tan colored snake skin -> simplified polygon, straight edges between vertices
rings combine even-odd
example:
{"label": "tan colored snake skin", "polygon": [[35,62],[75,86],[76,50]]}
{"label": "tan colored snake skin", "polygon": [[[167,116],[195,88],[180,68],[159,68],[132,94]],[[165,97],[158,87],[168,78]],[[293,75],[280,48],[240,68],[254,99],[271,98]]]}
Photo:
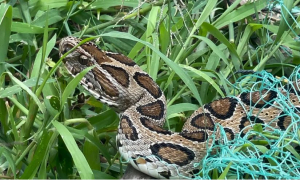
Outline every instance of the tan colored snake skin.
{"label": "tan colored snake skin", "polygon": [[[192,115],[186,122],[181,133],[175,133],[161,128],[165,122],[166,108],[166,102],[164,94],[150,76],[144,72],[130,59],[123,55],[115,53],[101,51],[93,42],[89,42],[82,45],[69,54],[64,60],[65,65],[69,72],[74,76],[89,66],[95,66],[81,81],[82,86],[100,101],[115,109],[120,115],[120,121],[117,139],[119,150],[122,156],[133,165],[137,169],[153,177],[160,178],[176,178],[191,177],[198,171],[194,167],[194,163],[198,163],[206,154],[206,145],[213,143],[208,138],[213,132],[216,123],[220,124],[224,127],[228,139],[230,140],[245,127],[253,123],[272,123],[270,124],[284,130],[290,123],[290,118],[286,116],[278,118],[282,111],[275,108],[276,104],[275,100],[278,94],[274,91],[264,90],[261,92],[243,93],[236,97],[228,97],[214,101],[195,111]],[[67,37],[61,40],[59,47],[60,55],[64,54],[80,42],[82,40],[72,37]],[[294,93],[290,93],[290,98],[296,107],[300,105],[297,97]],[[252,109],[252,116],[247,117],[247,112]],[[242,131],[246,132],[249,128]]]}

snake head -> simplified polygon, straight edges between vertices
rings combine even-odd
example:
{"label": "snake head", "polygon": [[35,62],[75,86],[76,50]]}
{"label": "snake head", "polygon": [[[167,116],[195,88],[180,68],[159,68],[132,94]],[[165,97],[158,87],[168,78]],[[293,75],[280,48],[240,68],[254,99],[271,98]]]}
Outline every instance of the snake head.
{"label": "snake head", "polygon": [[[92,47],[97,50],[97,47],[91,43],[86,43],[85,45],[81,46],[80,46],[68,54],[63,60],[63,61],[67,68],[71,73],[74,76],[81,72],[84,69],[95,64],[91,53],[90,53],[83,47],[87,47],[90,46],[90,50]],[[61,40],[59,46],[59,53],[60,57],[62,56],[70,50],[81,42],[81,39],[73,37],[66,37]]]}
{"label": "snake head", "polygon": [[[137,102],[138,102],[145,92],[145,91],[134,79],[135,72],[143,72],[132,60],[125,56],[117,53],[106,52],[101,50],[93,42],[88,42],[79,46],[65,57],[63,61],[66,67],[66,68],[73,77],[89,66],[96,66],[88,72],[81,81],[81,85],[86,89],[97,99],[113,108],[118,112],[122,112]],[[62,39],[59,45],[59,53],[61,57],[64,54],[80,43],[80,39],[72,37],[67,37]],[[144,85],[148,85],[150,79],[154,86],[158,87],[149,76],[145,73],[149,80]]]}

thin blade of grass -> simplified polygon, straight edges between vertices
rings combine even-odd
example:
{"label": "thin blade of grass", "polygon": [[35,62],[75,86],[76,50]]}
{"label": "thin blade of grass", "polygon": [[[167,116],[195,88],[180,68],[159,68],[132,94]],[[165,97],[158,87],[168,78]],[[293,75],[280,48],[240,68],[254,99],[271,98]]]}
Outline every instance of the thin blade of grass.
{"label": "thin blade of grass", "polygon": [[101,0],[103,1],[99,0],[101,1],[98,0],[93,3],[92,4],[88,9],[100,9],[98,8],[104,9],[108,9],[109,7],[120,6],[120,3],[122,3],[122,6],[131,7],[135,7],[139,6],[140,1],[136,0],[130,0],[122,1],[122,2],[119,0],[113,0],[107,1]]}
{"label": "thin blade of grass", "polygon": [[170,31],[167,30],[165,24],[163,23],[161,23],[159,27],[159,35],[160,49],[162,53],[166,54],[167,52],[168,47],[170,44]]}
{"label": "thin blade of grass", "polygon": [[216,5],[217,1],[218,0],[210,0],[208,2],[200,16],[195,25],[191,31],[189,35],[181,49],[177,57],[174,61],[176,64],[176,62],[180,62],[182,61],[181,56],[184,52],[186,48],[187,48],[195,33],[195,31],[199,29],[202,24],[202,23],[206,21]]}
{"label": "thin blade of grass", "polygon": [[254,25],[250,24],[249,23],[246,27],[241,39],[240,40],[236,51],[237,51],[238,56],[242,56],[242,52],[247,46],[248,41],[253,32],[262,27],[263,27],[262,25],[258,24]]}
{"label": "thin blade of grass", "polygon": [[227,59],[226,55],[216,46],[214,42],[213,42],[209,39],[205,37],[199,36],[194,36],[194,37],[199,39],[203,41],[211,48],[213,52],[217,54],[226,64],[228,66],[230,66],[230,64]]}
{"label": "thin blade of grass", "polygon": [[87,73],[92,69],[95,67],[93,66],[91,67],[89,67],[85,69],[73,78],[68,84],[63,93],[61,99],[61,105],[60,107],[62,108],[64,104],[67,100],[67,99],[72,92],[73,94],[73,92],[81,80],[85,75]]}
{"label": "thin blade of grass", "polygon": [[45,156],[44,159],[41,164],[38,172],[38,179],[46,179],[47,177],[47,166],[49,162],[48,159],[51,159],[51,154],[48,153],[53,149],[51,149],[53,144],[57,142],[58,132],[54,132],[50,131],[51,133],[52,134],[50,140],[49,138],[47,153],[45,154],[49,154],[49,156]]}
{"label": "thin blade of grass", "polygon": [[[155,35],[155,29],[157,21],[158,15],[160,8],[159,6],[153,6],[149,14],[147,25],[146,36],[146,42],[151,43],[158,49],[158,47],[157,47],[159,43],[158,40],[159,40],[157,35]],[[159,61],[159,56],[154,52],[153,51],[151,55],[151,51],[150,48],[146,46],[147,62],[147,70],[148,74],[152,77],[154,81],[156,81],[158,69]]]}
{"label": "thin blade of grass", "polygon": [[[37,1],[37,2],[35,7],[40,10],[46,10],[54,8],[58,8],[65,7],[67,5],[68,1],[69,0],[41,0]],[[33,2],[35,2],[34,0]]]}
{"label": "thin blade of grass", "polygon": [[28,93],[37,105],[41,111],[42,112],[44,113],[45,111],[45,107],[38,98],[32,91],[32,90],[25,85],[23,85],[25,84],[13,76],[10,72],[7,72],[7,73],[11,79],[13,81]]}
{"label": "thin blade of grass", "polygon": [[[205,22],[209,17],[209,16],[215,7],[217,2],[217,0],[209,0],[199,18],[193,27],[183,45],[184,46],[180,46],[180,50],[178,54],[176,52],[176,57],[174,61],[175,63],[182,62],[185,58],[183,55],[186,50],[190,45],[192,39],[197,29],[198,30],[200,28],[204,21]],[[176,72],[173,68],[174,72],[171,73],[166,84],[166,86],[169,86],[173,79],[174,75],[175,72],[176,74]],[[202,103],[202,102],[199,94],[197,93],[197,96],[195,96],[196,98],[201,105]],[[190,89],[194,95],[195,95],[196,92],[193,92],[193,89]]]}
{"label": "thin blade of grass", "polygon": [[168,107],[167,115],[168,119],[170,115],[171,116],[172,114],[179,113],[187,111],[193,111],[198,109],[200,107],[194,104],[188,103],[180,103],[178,104],[172,105]]}
{"label": "thin blade of grass", "polygon": [[188,70],[189,70],[194,73],[198,75],[200,75],[198,76],[204,79],[215,88],[216,91],[223,97],[225,96],[221,89],[219,87],[212,78],[211,78],[203,72],[200,71],[192,67],[184,65],[181,66],[183,67]]}
{"label": "thin blade of grass", "polygon": [[18,9],[19,7],[19,11],[22,13],[20,13],[22,16],[23,21],[29,24],[31,23],[31,17],[29,9],[29,2],[27,1],[20,1],[19,4]]}
{"label": "thin blade of grass", "polygon": [[[38,78],[40,74],[42,74],[44,71],[46,63],[45,61],[47,56],[48,57],[51,51],[54,47],[56,42],[56,35],[55,35],[47,42],[48,37],[44,37],[43,45],[38,52],[35,59],[31,74],[31,77],[35,77]],[[45,51],[43,47],[47,48],[45,49]],[[46,52],[43,52],[44,51]]]}
{"label": "thin blade of grass", "polygon": [[40,165],[44,159],[48,154],[47,153],[47,149],[49,145],[49,141],[53,133],[49,132],[46,130],[45,130],[42,135],[38,144],[32,160],[27,167],[21,177],[21,179],[33,179],[35,176]]}
{"label": "thin blade of grass", "polygon": [[[5,61],[7,54],[8,47],[9,43],[9,39],[11,31],[12,15],[12,8],[11,6],[4,3],[0,4],[0,40],[1,38],[0,45],[0,75],[5,71],[3,62]],[[2,85],[2,84],[0,85],[1,87]]]}
{"label": "thin blade of grass", "polygon": [[[1,38],[0,45],[0,87],[1,89],[4,85],[4,77],[3,73],[5,72],[5,68],[4,63],[7,57],[7,52],[9,44],[9,39],[11,31],[12,15],[12,7],[9,5],[1,2],[0,7],[0,40]],[[8,113],[7,113],[4,100],[0,98],[0,125],[1,123],[5,134],[8,131],[7,120]]]}
{"label": "thin blade of grass", "polygon": [[109,164],[112,164],[111,159],[110,153],[109,152],[105,147],[99,140],[97,136],[94,136],[88,133],[87,131],[83,130],[79,130],[69,127],[68,126],[68,130],[75,135],[86,139],[95,146],[99,149],[102,154],[107,160]]}
{"label": "thin blade of grass", "polygon": [[[159,70],[160,59],[159,55],[156,54],[158,53],[152,52],[150,64],[150,73],[149,75],[154,79],[152,80],[156,81],[158,72]],[[154,40],[153,44],[156,49],[159,49],[159,44],[158,37],[157,33],[153,33],[152,36],[152,37]]]}
{"label": "thin blade of grass", "polygon": [[15,161],[12,156],[12,152],[11,152],[3,147],[0,147],[0,154],[5,157],[8,163],[10,168],[11,168],[11,170],[13,173],[14,179],[16,179],[16,168]]}
{"label": "thin blade of grass", "polygon": [[230,167],[232,164],[232,162],[230,162],[222,173],[218,178],[219,179],[225,179],[227,174],[228,174]]}
{"label": "thin blade of grass", "polygon": [[291,19],[291,18],[289,13],[293,6],[293,1],[284,1],[282,6],[281,19],[279,26],[279,28],[277,33],[276,38],[274,42],[274,44],[278,43],[278,42],[283,39],[281,38],[285,31],[289,30],[290,26],[289,24],[292,22]]}
{"label": "thin blade of grass", "polygon": [[77,169],[81,179],[93,179],[94,177],[93,172],[90,167],[81,150],[79,149],[77,144],[76,143],[74,138],[68,129],[62,124],[56,121],[53,121],[52,123],[62,138],[67,148],[71,155],[75,165]]}
{"label": "thin blade of grass", "polygon": [[44,27],[45,25],[46,20],[48,20],[48,25],[51,25],[56,23],[62,20],[64,18],[60,15],[60,11],[57,9],[50,9],[50,10],[46,12],[40,16],[33,20],[31,24],[37,26]]}
{"label": "thin blade of grass", "polygon": [[[22,89],[19,84],[15,84],[17,85],[14,85],[10,87],[0,90],[0,98],[3,98],[11,96],[11,95],[19,93]],[[32,87],[36,85],[37,80],[36,78],[33,78],[29,79],[25,81],[23,81],[23,84],[28,87]],[[54,79],[50,79],[46,82],[49,83],[55,82],[55,80]],[[40,82],[39,80],[38,85],[42,84],[43,80],[44,79],[40,79]]]}
{"label": "thin blade of grass", "polygon": [[205,21],[202,25],[202,27],[212,34],[215,38],[216,38],[221,42],[226,45],[228,49],[231,54],[232,61],[234,65],[236,70],[239,70],[240,64],[241,64],[240,59],[236,51],[236,48],[234,44],[229,42],[225,36],[214,26],[206,22]]}
{"label": "thin blade of grass", "polygon": [[289,151],[299,160],[300,160],[300,156],[298,152],[296,151],[294,147],[290,145],[286,145],[285,148]]}
{"label": "thin blade of grass", "polygon": [[[17,22],[12,22],[11,31],[13,32],[20,33],[37,34],[43,34],[44,32],[44,28],[42,27],[37,26],[28,24],[27,23]],[[48,28],[48,31],[52,31],[57,29],[56,28]]]}
{"label": "thin blade of grass", "polygon": [[212,24],[218,29],[219,29],[229,24],[230,23],[236,22],[245,18],[253,14],[257,11],[259,11],[267,6],[267,1],[261,0],[253,2],[251,2],[247,3],[235,10],[229,13],[225,16],[222,16],[213,23]]}
{"label": "thin blade of grass", "polygon": [[97,170],[101,170],[101,167],[99,161],[100,161],[99,150],[95,145],[88,141],[84,141],[83,148],[83,153],[91,168],[92,169]]}

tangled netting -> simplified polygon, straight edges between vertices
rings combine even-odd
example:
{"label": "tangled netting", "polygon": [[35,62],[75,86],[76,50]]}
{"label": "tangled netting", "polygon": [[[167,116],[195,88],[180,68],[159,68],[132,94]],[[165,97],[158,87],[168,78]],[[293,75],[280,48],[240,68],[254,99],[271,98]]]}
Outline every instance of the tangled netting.
{"label": "tangled netting", "polygon": [[[273,123],[281,116],[290,116],[291,122],[284,132],[283,131],[270,125],[272,123],[260,125],[255,123],[244,128],[252,127],[252,130],[242,135],[242,133],[236,135],[234,140],[228,141],[223,127],[218,124],[216,128],[220,130],[221,137],[213,144],[208,147],[208,152],[205,158],[194,166],[198,166],[202,169],[195,179],[212,179],[212,170],[216,170],[220,173],[225,173],[227,178],[242,179],[274,178],[279,179],[292,179],[300,177],[300,152],[299,148],[300,142],[299,138],[300,134],[299,126],[300,122],[300,108],[295,106],[289,98],[289,92],[297,92],[300,85],[300,67],[297,67],[289,77],[276,78],[265,71],[242,77],[233,85],[238,92],[248,92],[261,91],[262,97],[271,90],[277,92],[277,98],[273,101],[277,101],[271,106],[283,112],[280,116],[274,117]],[[287,20],[288,18],[292,18],[295,23],[299,26],[295,18],[300,15],[300,10],[297,6],[290,11],[284,5],[283,0],[268,0],[269,4],[265,10],[279,12],[285,9],[289,17],[282,16],[282,20],[286,21],[292,32],[298,37],[294,30]],[[255,116],[250,109],[247,113],[248,117]],[[298,95],[298,103],[300,100],[300,92]],[[213,136],[209,138],[215,139],[217,137]],[[280,48],[284,50],[285,46]],[[291,82],[299,82],[294,84]],[[262,90],[268,90],[267,92]]]}
{"label": "tangled netting", "polygon": [[[224,172],[226,168],[230,168],[226,176],[238,179],[251,178],[255,179],[260,178],[300,178],[300,157],[297,151],[297,147],[300,143],[300,133],[299,129],[300,119],[300,108],[295,107],[289,97],[289,92],[297,92],[300,85],[300,65],[294,71],[289,78],[276,78],[265,71],[242,77],[235,83],[235,88],[242,92],[246,92],[261,91],[262,97],[270,90],[277,92],[277,97],[273,101],[267,103],[272,103],[272,108],[280,109],[283,113],[280,116],[274,117],[273,121],[275,121],[281,116],[290,116],[291,122],[285,131],[273,127],[269,124],[259,125],[252,124],[245,128],[253,128],[244,135],[241,133],[236,135],[235,139],[231,141],[227,140],[226,134],[222,126],[217,126],[221,133],[221,138],[209,147],[207,155],[200,164],[195,164],[195,166],[201,166],[202,169],[197,178],[211,179],[209,171],[216,169],[220,172]],[[256,116],[250,109],[247,113],[248,116]],[[300,93],[297,101],[300,102]],[[246,89],[242,87],[250,87],[250,89]],[[209,154],[214,151],[214,155]],[[215,135],[209,138],[215,138]],[[299,82],[294,84],[291,82]],[[268,91],[262,91],[267,89]]]}
{"label": "tangled netting", "polygon": [[[218,177],[212,177],[212,172],[217,170],[219,177],[222,172],[226,172],[226,178],[231,179],[297,179],[300,177],[300,115],[300,107],[295,106],[295,102],[300,103],[300,65],[293,70],[289,78],[285,77],[277,78],[265,71],[241,76],[233,86],[238,93],[259,91],[261,94],[261,98],[255,102],[264,101],[265,106],[271,105],[268,109],[275,109],[280,110],[280,114],[276,116],[267,124],[259,124],[249,120],[250,124],[242,129],[240,133],[236,134],[234,140],[228,140],[226,132],[222,126],[216,123],[215,126],[215,133],[209,137],[208,142],[215,142],[210,145],[207,142],[207,153],[201,162],[193,164],[195,167],[199,167],[200,171],[195,175],[193,179],[210,179]],[[290,119],[290,124],[286,127],[286,131],[274,126],[280,117],[286,117],[287,115]],[[263,99],[267,95],[269,91],[273,91],[277,93],[277,97],[268,102]],[[256,116],[261,112],[253,113],[252,109],[248,110],[244,107],[248,117]],[[290,99],[290,93],[297,94],[297,99]],[[243,107],[243,103],[235,96],[231,97],[236,98]],[[250,129],[248,132],[242,132],[246,129]],[[183,178],[189,178],[183,175],[179,176]],[[252,107],[256,104],[250,104]]]}

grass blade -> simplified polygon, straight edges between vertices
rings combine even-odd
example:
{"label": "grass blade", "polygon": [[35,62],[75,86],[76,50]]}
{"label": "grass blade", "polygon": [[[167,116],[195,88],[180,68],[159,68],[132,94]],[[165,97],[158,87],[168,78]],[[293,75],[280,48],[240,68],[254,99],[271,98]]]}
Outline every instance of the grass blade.
{"label": "grass blade", "polygon": [[83,179],[93,179],[94,177],[93,173],[89,165],[82,152],[78,147],[78,146],[75,141],[73,136],[72,135],[64,125],[56,121],[53,121],[52,123],[59,133],[63,140],[67,148],[71,155],[75,165],[82,180]]}
{"label": "grass blade", "polygon": [[42,162],[48,154],[47,151],[48,148],[49,150],[49,140],[50,140],[53,133],[49,132],[46,130],[45,130],[42,135],[38,144],[32,160],[31,162],[25,170],[22,176],[20,177],[23,179],[32,179],[34,178],[39,167]]}
{"label": "grass blade", "polygon": [[3,63],[7,57],[6,58],[8,47],[9,41],[9,37],[11,32],[12,14],[12,8],[11,6],[4,3],[0,4],[0,40],[1,38],[0,45],[0,75],[5,71],[4,69],[4,65]]}
{"label": "grass blade", "polygon": [[67,100],[67,99],[69,96],[75,89],[81,80],[85,75],[87,73],[92,69],[95,67],[93,66],[91,67],[89,67],[85,69],[81,72],[68,83],[68,84],[62,95],[61,100],[61,105],[60,107],[62,108],[64,104]]}

